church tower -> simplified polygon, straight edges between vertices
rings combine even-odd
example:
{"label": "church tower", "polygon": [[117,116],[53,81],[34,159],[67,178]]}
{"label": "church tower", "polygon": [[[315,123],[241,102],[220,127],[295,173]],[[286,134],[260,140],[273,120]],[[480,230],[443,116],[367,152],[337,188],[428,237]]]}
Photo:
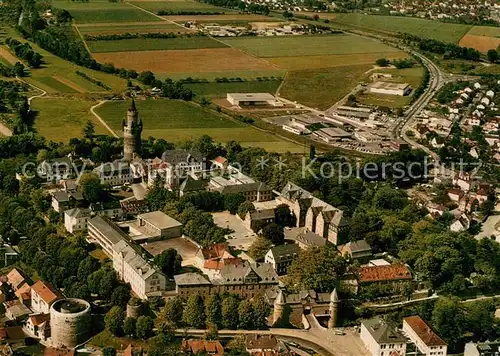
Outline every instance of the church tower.
{"label": "church tower", "polygon": [[283,318],[284,313],[286,305],[286,301],[285,296],[282,290],[283,289],[279,289],[277,296],[274,302],[273,311],[273,325]]}
{"label": "church tower", "polygon": [[339,300],[337,292],[335,288],[331,294],[330,297],[330,301],[329,310],[330,318],[328,322],[328,329],[331,329],[335,328],[337,321],[338,306],[340,301]]}
{"label": "church tower", "polygon": [[140,153],[141,149],[141,135],[143,127],[142,121],[138,116],[138,111],[137,111],[134,99],[133,98],[127,111],[127,119],[123,121],[124,145],[124,150],[123,159],[126,161],[130,161],[134,158],[134,154]]}

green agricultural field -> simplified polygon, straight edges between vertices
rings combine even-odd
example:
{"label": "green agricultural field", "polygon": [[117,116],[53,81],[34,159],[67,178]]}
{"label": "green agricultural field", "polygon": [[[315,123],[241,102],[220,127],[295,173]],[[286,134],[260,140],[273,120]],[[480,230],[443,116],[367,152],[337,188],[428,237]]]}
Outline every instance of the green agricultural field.
{"label": "green agricultural field", "polygon": [[38,133],[50,140],[58,142],[68,142],[71,138],[78,137],[82,137],[82,130],[87,121],[94,122],[96,133],[109,135],[110,133],[105,128],[90,112],[91,106],[95,105],[95,102],[87,100],[60,98],[43,98],[36,98],[31,102],[34,109],[39,111],[37,118],[35,120],[35,128]]}
{"label": "green agricultural field", "polygon": [[280,90],[281,97],[294,101],[307,106],[324,110],[328,108],[342,98],[366,76],[366,72],[373,67],[370,65],[358,65],[354,66],[337,67],[313,70],[293,71],[288,73]]}
{"label": "green agricultural field", "polygon": [[468,33],[470,35],[493,37],[500,38],[500,27],[479,26],[473,26]]}
{"label": "green agricultural field", "polygon": [[65,9],[71,12],[71,10],[103,10],[110,9],[114,10],[122,8],[128,9],[132,7],[130,5],[124,2],[112,2],[108,0],[93,0],[86,2],[81,1],[65,0],[52,0],[51,5],[57,8]]}
{"label": "green agricultural field", "polygon": [[42,84],[53,89],[53,91],[63,93],[76,93],[77,91],[60,81],[52,77],[37,77],[36,80],[37,81]]}
{"label": "green agricultural field", "polygon": [[[143,137],[151,136],[165,139],[172,142],[178,142],[197,138],[205,134],[209,135],[219,142],[234,140],[240,141],[242,145],[262,147],[271,151],[286,152],[284,151],[302,152],[302,146],[283,140],[271,134],[263,132],[245,124],[224,117],[202,108],[192,103],[170,100],[147,100],[145,101],[137,101],[137,107],[144,126]],[[121,125],[128,106],[127,101],[109,101],[95,110],[117,133],[121,133]]]}
{"label": "green agricultural field", "polygon": [[195,1],[131,1],[130,3],[152,12],[157,12],[161,10],[177,12],[182,11],[207,12],[207,13],[214,12],[228,12],[229,10],[210,5]]}
{"label": "green agricultural field", "polygon": [[95,24],[79,25],[78,27],[79,31],[83,34],[110,34],[117,33],[115,34],[127,33],[127,32],[131,33],[162,32],[162,33],[177,32],[185,32],[189,30],[178,25],[164,22],[156,22],[154,23],[134,23],[105,25],[101,24]]}
{"label": "green agricultural field", "polygon": [[404,32],[423,37],[430,38],[446,42],[458,43],[463,36],[467,33],[472,26],[459,24],[445,23],[437,21],[416,18],[396,16],[388,16],[368,15],[351,13],[349,14],[336,14],[332,22],[373,30],[392,33]]}
{"label": "green agricultural field", "polygon": [[215,81],[216,78],[220,78],[224,77],[229,78],[242,78],[251,81],[255,81],[259,77],[279,77],[283,78],[287,71],[284,70],[256,71],[252,71],[235,71],[213,72],[205,72],[201,73],[191,72],[165,73],[155,73],[158,79],[164,79],[169,78],[175,80],[184,79],[190,77],[192,78],[205,79],[209,81]]}
{"label": "green agricultural field", "polygon": [[244,81],[246,82],[224,83],[203,83],[183,84],[188,88],[192,90],[198,97],[204,97],[216,99],[221,98],[226,98],[226,93],[232,93],[245,92],[256,93],[261,92],[274,94],[282,81]]}
{"label": "green agricultural field", "polygon": [[379,41],[346,34],[336,34],[334,35],[316,35],[269,37],[252,37],[223,39],[223,41],[234,47],[238,48],[253,54],[259,57],[272,57],[333,55],[337,54],[378,53],[395,52],[395,49],[382,43]]}
{"label": "green agricultural field", "polygon": [[[412,98],[412,94],[404,97],[400,96],[368,93],[366,94],[357,94],[357,100],[362,104],[368,105],[383,106],[393,108],[401,108],[410,104]],[[390,79],[382,79],[386,81],[401,83],[408,83],[411,87],[414,90],[420,86],[424,71],[422,67],[413,67],[415,68],[377,70],[376,73],[388,73],[394,76]]]}
{"label": "green agricultural field", "polygon": [[161,19],[153,15],[139,9],[130,6],[126,8],[106,9],[73,9],[69,10],[71,14],[74,18],[77,24],[86,23],[109,23],[132,22],[148,22],[161,21]]}
{"label": "green agricultural field", "polygon": [[109,41],[86,41],[92,53],[105,53],[112,52],[160,50],[181,50],[207,48],[218,48],[227,47],[222,43],[214,40],[208,37],[181,37],[168,39],[154,38],[140,38]]}

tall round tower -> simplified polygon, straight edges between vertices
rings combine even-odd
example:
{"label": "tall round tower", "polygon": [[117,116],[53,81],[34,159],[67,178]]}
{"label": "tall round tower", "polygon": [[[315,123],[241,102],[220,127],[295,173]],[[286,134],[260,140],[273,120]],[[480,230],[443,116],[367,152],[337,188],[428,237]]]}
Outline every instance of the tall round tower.
{"label": "tall round tower", "polygon": [[284,313],[286,305],[286,299],[284,294],[282,290],[280,288],[277,295],[277,296],[274,302],[273,311],[273,325],[283,318]]}
{"label": "tall round tower", "polygon": [[127,119],[123,121],[124,144],[124,150],[123,159],[127,161],[131,161],[136,153],[140,153],[141,147],[141,136],[143,125],[141,119],[139,118],[134,99],[133,98],[127,111]]}
{"label": "tall round tower", "polygon": [[331,294],[330,297],[330,301],[329,310],[330,318],[328,322],[328,328],[331,329],[335,328],[337,321],[338,306],[340,301],[339,300],[337,292],[335,288]]}

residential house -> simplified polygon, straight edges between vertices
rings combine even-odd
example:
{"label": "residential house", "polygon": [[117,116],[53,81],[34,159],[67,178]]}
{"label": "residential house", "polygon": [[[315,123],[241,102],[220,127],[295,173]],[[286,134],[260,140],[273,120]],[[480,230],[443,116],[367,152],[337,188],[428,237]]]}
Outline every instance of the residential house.
{"label": "residential house", "polygon": [[37,172],[38,176],[47,180],[48,181],[55,181],[57,182],[64,179],[68,179],[72,177],[74,173],[73,163],[69,157],[62,157],[49,160],[45,160],[39,164],[37,168]]}
{"label": "residential house", "polygon": [[372,250],[369,244],[364,240],[359,240],[357,241],[351,241],[342,246],[340,251],[343,256],[347,256],[351,259],[364,259],[369,258],[373,255]]}
{"label": "residential house", "polygon": [[288,269],[292,263],[299,255],[300,251],[300,245],[293,243],[291,244],[287,244],[276,246],[272,248],[266,253],[264,261],[267,263],[271,264],[278,275],[284,275],[288,274]]}
{"label": "residential house", "polygon": [[279,350],[279,346],[278,341],[274,335],[267,335],[251,334],[247,334],[245,340],[245,347],[247,352],[253,355],[268,355],[268,354],[272,355]]}
{"label": "residential house", "polygon": [[129,162],[120,160],[115,160],[115,161],[102,164],[94,169],[93,172],[99,177],[101,184],[106,185],[114,186],[128,184],[132,183],[134,179],[132,171]]}
{"label": "residential house", "polygon": [[181,346],[181,353],[188,355],[195,355],[204,354],[209,355],[220,356],[224,355],[224,348],[218,340],[183,340]]}
{"label": "residential house", "polygon": [[215,275],[219,274],[222,269],[225,265],[232,264],[237,264],[242,262],[242,260],[233,256],[228,249],[226,243],[220,243],[205,247],[200,247],[195,256],[195,265],[200,269],[212,280],[215,276]]}
{"label": "residential house", "polygon": [[150,182],[155,180],[157,175],[160,174],[164,180],[166,186],[172,189],[178,187],[184,179],[191,175],[192,176],[198,176],[203,175],[206,166],[205,162],[206,160],[200,152],[194,150],[190,151],[182,150],[168,150],[163,153],[161,159],[165,164],[160,167],[156,170],[152,170],[148,179]]}
{"label": "residential house", "polygon": [[16,291],[20,289],[24,284],[28,284],[25,278],[21,272],[18,269],[14,268],[6,275],[9,284],[10,284],[13,290]]}
{"label": "residential house", "polygon": [[419,315],[403,318],[403,332],[416,346],[421,353],[426,356],[442,356],[447,355],[447,344]]}
{"label": "residential house", "polygon": [[5,316],[10,320],[20,321],[33,312],[32,311],[32,310],[18,300],[14,300],[10,301],[7,301],[3,303],[3,305],[5,309]]}
{"label": "residential house", "polygon": [[344,284],[351,289],[355,294],[364,286],[372,284],[389,284],[398,285],[404,283],[412,282],[412,275],[410,271],[407,267],[400,263],[390,264],[385,261],[382,261],[385,263],[373,265],[366,265],[358,268],[356,276],[345,278]]}
{"label": "residential house", "polygon": [[455,188],[448,191],[448,196],[452,201],[457,202],[462,198],[464,194],[461,189],[459,189]]}
{"label": "residential house", "polygon": [[475,342],[470,342],[465,345],[464,356],[496,356],[500,351],[500,341],[489,341],[474,343]]}
{"label": "residential house", "polygon": [[196,179],[191,176],[189,176],[180,184],[179,189],[179,196],[181,197],[187,194],[200,191],[205,190],[208,183],[209,182],[205,179]]}
{"label": "residential house", "polygon": [[24,283],[20,288],[15,291],[15,295],[18,300],[25,305],[29,307],[31,306],[31,287],[28,283]]}
{"label": "residential house", "polygon": [[85,200],[81,191],[72,191],[58,190],[53,192],[52,193],[52,207],[55,211],[60,213],[68,209],[76,207],[80,207],[84,205]]}
{"label": "residential house", "polygon": [[31,307],[34,313],[39,313],[50,314],[50,306],[57,300],[62,298],[62,295],[57,289],[47,282],[40,280],[31,286]]}
{"label": "residential house", "polygon": [[297,221],[297,227],[304,227],[310,231],[316,233],[326,239],[330,242],[336,244],[341,244],[346,238],[348,230],[348,225],[346,220],[343,215],[343,211],[336,208],[315,197],[311,193],[290,182],[286,184],[281,193],[277,198],[279,201],[289,206]]}
{"label": "residential house", "polygon": [[473,177],[469,174],[465,172],[459,172],[454,176],[453,180],[453,184],[461,189],[466,192],[471,191],[474,186],[474,184]]}
{"label": "residential house", "polygon": [[87,226],[87,222],[91,217],[91,210],[88,208],[75,208],[64,211],[64,225],[67,231],[72,234],[78,231],[82,231],[86,230]]}
{"label": "residential house", "polygon": [[404,356],[406,353],[406,337],[395,327],[388,324],[387,322],[380,318],[373,318],[375,319],[365,320],[361,323],[360,333],[360,337],[371,356]]}
{"label": "residential house", "polygon": [[285,240],[293,241],[298,244],[301,249],[306,249],[310,247],[315,247],[313,246],[319,247],[324,246],[328,240],[321,236],[305,228],[301,227],[295,227],[291,228],[285,228],[284,231],[285,236]]}
{"label": "residential house", "polygon": [[212,284],[208,278],[204,275],[197,273],[192,273],[188,272],[183,274],[175,275],[174,278],[176,286],[176,294],[179,296],[188,296],[197,293],[203,296],[207,296],[211,294],[212,290]]}
{"label": "residential house", "polygon": [[47,340],[50,336],[50,314],[33,314],[29,316],[24,325],[24,329],[25,329],[27,333],[43,341]]}

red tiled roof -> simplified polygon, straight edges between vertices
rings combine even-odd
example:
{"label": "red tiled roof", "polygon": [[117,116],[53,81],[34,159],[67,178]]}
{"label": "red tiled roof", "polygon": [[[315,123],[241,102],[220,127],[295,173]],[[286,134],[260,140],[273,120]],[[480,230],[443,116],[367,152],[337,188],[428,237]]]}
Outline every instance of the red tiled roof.
{"label": "red tiled roof", "polygon": [[219,341],[197,340],[183,340],[181,350],[184,352],[190,352],[196,354],[202,352],[206,352],[212,355],[220,356],[224,354],[224,350],[222,346]]}
{"label": "red tiled roof", "polygon": [[361,267],[359,270],[360,282],[376,282],[383,281],[412,279],[411,273],[407,267],[402,264],[391,264],[393,265],[373,266]]}
{"label": "red tiled roof", "polygon": [[227,159],[221,156],[218,157],[214,159],[216,160],[213,160],[220,164],[225,164],[223,163],[227,162]]}
{"label": "red tiled roof", "polygon": [[232,257],[232,255],[227,251],[225,243],[218,243],[209,247],[203,248],[201,250],[202,254],[205,259],[219,259],[225,257]]}
{"label": "red tiled roof", "polygon": [[208,260],[204,262],[204,268],[207,269],[222,270],[222,268],[226,265],[236,265],[240,264],[244,261],[243,260],[239,258],[229,258],[220,260],[218,259]]}
{"label": "red tiled roof", "polygon": [[14,267],[7,275],[7,277],[9,282],[16,291],[17,289],[25,280],[24,276],[15,268]]}
{"label": "red tiled roof", "polygon": [[34,292],[41,297],[40,298],[46,303],[49,304],[55,301],[61,297],[61,295],[52,285],[47,282],[42,281],[40,280],[35,283],[31,288],[33,293]]}
{"label": "red tiled roof", "polygon": [[406,322],[409,326],[427,346],[445,346],[447,345],[432,329],[424,320],[420,318],[421,317],[417,315],[409,317],[403,319],[403,322]]}
{"label": "red tiled roof", "polygon": [[31,322],[34,326],[36,326],[40,325],[49,320],[50,320],[50,315],[48,314],[36,314],[34,315],[30,315],[29,318]]}
{"label": "red tiled roof", "polygon": [[31,298],[31,293],[30,295],[31,287],[26,283],[24,283],[15,293],[16,297],[20,299],[27,300]]}

